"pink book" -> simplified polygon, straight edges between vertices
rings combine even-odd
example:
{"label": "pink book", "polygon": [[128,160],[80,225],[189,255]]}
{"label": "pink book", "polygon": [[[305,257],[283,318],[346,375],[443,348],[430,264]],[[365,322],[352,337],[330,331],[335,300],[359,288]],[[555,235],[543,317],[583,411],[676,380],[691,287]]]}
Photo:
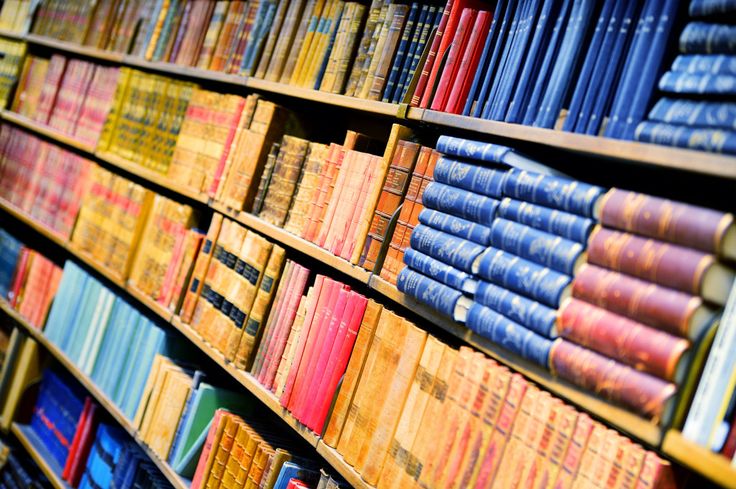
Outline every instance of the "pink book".
{"label": "pink book", "polygon": [[274,346],[267,354],[264,363],[266,367],[265,381],[264,386],[271,391],[281,357],[282,357],[286,342],[297,312],[299,302],[304,292],[309,275],[309,271],[306,267],[298,266],[294,283],[294,287],[289,289],[291,293],[288,298],[284,312],[284,318],[280,326],[276,331]]}
{"label": "pink book", "polygon": [[468,38],[477,13],[475,9],[465,8],[462,12],[459,24],[450,48],[448,54],[446,63],[443,68],[441,77],[431,104],[431,109],[440,111],[444,108],[449,95],[450,87],[459,82],[455,79],[460,63],[460,59],[468,43]]}
{"label": "pink book", "polygon": [[310,411],[307,415],[308,422],[306,426],[318,433],[322,433],[325,419],[336,390],[340,378],[344,372],[352,352],[353,346],[359,330],[368,301],[367,298],[355,292],[351,292],[350,303],[339,329],[336,338],[329,356],[329,360],[322,376],[316,398],[318,402],[310,405]]}
{"label": "pink book", "polygon": [[365,201],[374,171],[374,159],[368,154],[357,154],[356,163],[352,167],[352,174],[348,176],[349,180],[345,190],[346,196],[340,203],[341,207],[345,204],[349,209],[341,208],[339,223],[333,222],[328,247],[336,256],[340,256],[344,247],[351,239],[355,229],[351,223],[359,217],[362,206]]}
{"label": "pink book", "polygon": [[332,227],[332,222],[338,208],[344,204],[341,200],[342,191],[346,184],[352,170],[352,164],[355,159],[355,152],[351,150],[344,151],[344,158],[338,170],[338,174],[336,178],[333,191],[328,203],[324,218],[320,225],[319,233],[314,243],[323,248]]}
{"label": "pink book", "polygon": [[214,199],[221,181],[227,159],[229,155],[233,141],[237,132],[245,105],[247,99],[240,97],[236,111],[237,115],[233,118],[229,127],[229,131],[225,143],[223,152],[213,177],[213,181],[208,191],[209,196]]}
{"label": "pink book", "polygon": [[203,478],[210,452],[213,448],[214,443],[218,426],[223,414],[229,412],[224,409],[217,409],[214,414],[203,449],[196,468],[195,473],[190,486],[191,489],[200,489],[203,483]]}
{"label": "pink book", "polygon": [[170,296],[173,289],[173,283],[178,271],[183,253],[184,244],[186,241],[187,231],[184,227],[177,226],[174,245],[172,253],[172,257],[165,273],[160,289],[157,293],[156,301],[166,308],[170,301]]}
{"label": "pink book", "polygon": [[316,395],[320,380],[319,379],[324,373],[328,358],[347,307],[351,291],[345,287],[340,287],[336,301],[331,309],[329,317],[325,317],[319,330],[315,331],[317,335],[310,353],[307,359],[307,365],[305,374],[301,379],[297,379],[299,391],[297,396],[291,398],[296,408],[291,412],[306,425],[306,415],[310,406],[319,399]]}
{"label": "pink book", "polygon": [[317,298],[315,307],[309,324],[305,321],[299,340],[296,351],[289,370],[281,400],[281,406],[288,408],[293,393],[296,387],[296,381],[297,375],[306,346],[313,329],[318,327],[322,320],[326,312],[326,306],[332,294],[333,289],[338,288],[338,282],[327,277],[323,277],[324,282],[320,291],[314,291],[320,293],[315,295]]}

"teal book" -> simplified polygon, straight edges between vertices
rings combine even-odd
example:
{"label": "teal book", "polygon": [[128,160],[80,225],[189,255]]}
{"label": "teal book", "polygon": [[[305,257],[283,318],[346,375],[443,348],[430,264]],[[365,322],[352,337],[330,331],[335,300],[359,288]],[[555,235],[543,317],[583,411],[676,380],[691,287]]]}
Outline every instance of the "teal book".
{"label": "teal book", "polygon": [[146,339],[138,357],[132,365],[127,366],[128,369],[134,365],[134,371],[124,396],[124,401],[121,407],[123,412],[127,418],[132,420],[135,415],[146,381],[151,369],[155,355],[161,350],[166,339],[166,334],[158,327],[151,325]]}
{"label": "teal book", "polygon": [[128,365],[135,365],[140,356],[148,337],[150,326],[147,325],[151,322],[146,318],[142,316],[135,335],[131,341],[131,346],[128,358],[128,362],[124,364],[119,363],[112,368],[109,376],[118,378],[117,386],[114,390],[113,400],[117,406],[122,407],[124,403],[130,384],[132,383],[135,372],[127,368]]}
{"label": "teal book", "polygon": [[116,295],[108,289],[103,289],[94,315],[83,344],[78,363],[80,370],[89,376],[91,373],[98,355],[102,341],[109,325],[114,303],[116,299]]}
{"label": "teal book", "polygon": [[100,282],[91,277],[89,277],[81,294],[82,298],[74,314],[70,316],[70,321],[65,325],[64,330],[59,346],[76,365],[77,358],[76,354],[81,348],[81,343],[78,348],[76,345],[83,340],[86,329],[90,322],[97,304],[102,287]]}
{"label": "teal book", "polygon": [[55,299],[52,304],[44,330],[45,335],[49,341],[58,346],[59,346],[64,335],[65,329],[76,309],[77,300],[73,300],[73,298],[79,298],[85,286],[87,275],[82,273],[81,269],[71,261],[66,261],[62,276]]}

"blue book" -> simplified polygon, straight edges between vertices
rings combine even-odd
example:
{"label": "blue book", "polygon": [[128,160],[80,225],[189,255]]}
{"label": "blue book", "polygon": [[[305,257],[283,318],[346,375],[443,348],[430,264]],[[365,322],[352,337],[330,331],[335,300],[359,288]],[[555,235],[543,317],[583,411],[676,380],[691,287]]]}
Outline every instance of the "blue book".
{"label": "blue book", "polygon": [[736,75],[736,55],[729,55],[719,54],[707,55],[695,54],[687,55],[678,55],[673,62],[671,70],[677,72],[685,72],[695,74],[714,74]]}
{"label": "blue book", "polygon": [[[505,0],[498,0],[496,4],[488,35],[486,39],[482,53],[466,100],[466,104],[462,113],[464,116],[470,116],[472,112],[474,117],[477,117],[482,110],[479,106],[478,99],[480,92],[482,82],[486,79],[487,67],[496,44],[495,41],[499,34],[502,22],[501,18],[504,13],[506,2]],[[478,110],[478,115],[475,114]]]}
{"label": "blue book", "polygon": [[433,176],[435,181],[455,187],[496,198],[501,198],[503,186],[507,172],[505,170],[497,170],[470,164],[443,156],[437,161]]}
{"label": "blue book", "polygon": [[162,7],[164,0],[156,0],[154,7],[151,13],[151,17],[149,18],[145,28],[145,39],[141,45],[141,53],[135,53],[133,54],[141,57],[145,57],[145,52],[149,45],[159,17]]}
{"label": "blue book", "polygon": [[7,298],[10,286],[11,286],[17,263],[22,247],[22,243],[16,239],[4,229],[0,229],[0,297]]}
{"label": "blue book", "polygon": [[472,275],[454,268],[447,264],[430,257],[411,248],[406,248],[403,259],[404,263],[413,270],[460,291],[473,294],[477,286],[477,282],[473,279]]}
{"label": "blue book", "polygon": [[688,54],[736,54],[736,26],[732,25],[709,23],[697,21],[689,22],[680,35],[679,44],[680,52]]}
{"label": "blue book", "polygon": [[277,7],[274,2],[265,2],[258,6],[260,11],[262,6],[264,11],[260,13],[260,17],[257,17],[254,27],[256,28],[255,35],[253,35],[247,44],[240,70],[242,74],[249,76],[253,75],[257,67],[257,63],[260,57],[268,32],[272,26]]}
{"label": "blue book", "polygon": [[567,24],[567,28],[561,45],[559,54],[554,65],[547,90],[534,125],[539,127],[554,128],[566,97],[571,85],[573,74],[577,69],[582,50],[582,45],[585,38],[586,29],[594,10],[595,0],[582,0],[574,5]]}
{"label": "blue book", "polygon": [[499,202],[494,199],[436,182],[431,182],[425,190],[422,196],[422,202],[425,207],[437,210],[473,221],[487,226],[491,225],[494,219]]}
{"label": "blue book", "polygon": [[589,85],[592,85],[592,80],[594,69],[598,59],[603,57],[607,54],[602,48],[603,41],[607,37],[612,38],[609,34],[611,31],[611,23],[615,22],[615,18],[612,14],[614,10],[614,5],[622,6],[624,1],[614,2],[609,1],[604,3],[597,20],[589,47],[574,89],[567,116],[564,122],[562,129],[566,131],[573,131],[576,125],[578,116],[580,113],[583,101],[590,97],[595,92],[589,91]]}
{"label": "blue book", "polygon": [[180,6],[180,0],[170,0],[169,7],[158,39],[151,61],[161,61],[169,41],[169,38],[176,35],[172,28],[172,24],[175,20],[177,15],[181,15]]}
{"label": "blue book", "polygon": [[[629,102],[627,114],[620,135],[624,139],[633,139],[636,127],[644,118],[649,107],[652,94],[656,86],[658,76],[661,71],[664,56],[677,12],[678,0],[665,0],[658,18],[651,43],[648,47],[648,54],[639,74],[638,82],[633,99]],[[732,32],[736,36],[736,29]],[[736,83],[736,77],[732,80]],[[736,89],[731,92],[736,93]]]}
{"label": "blue book", "polygon": [[[503,17],[498,28],[498,33],[493,42],[493,48],[487,65],[483,71],[483,81],[475,103],[475,108],[472,114],[473,117],[481,117],[487,100],[489,96],[493,81],[501,70],[501,57],[503,48],[508,40],[511,24],[517,9],[518,2],[512,1],[507,1],[505,5]],[[489,35],[488,41],[491,40]]]}
{"label": "blue book", "polygon": [[483,110],[481,117],[488,120],[491,116],[491,110],[505,79],[505,74],[508,69],[513,52],[514,45],[520,37],[526,20],[527,13],[532,3],[536,3],[536,0],[528,0],[519,2],[519,6],[515,9],[514,16],[509,27],[508,34],[504,42],[504,46],[499,58],[499,64],[487,97],[483,103]]}
{"label": "blue book", "polygon": [[[146,318],[141,316],[130,341],[130,346],[126,362],[114,366],[115,368],[111,371],[111,377],[115,379],[112,400],[117,406],[122,406],[129,386],[132,383],[135,372],[127,368],[131,365],[136,365],[139,358],[145,342],[147,340],[150,326],[150,321]],[[117,368],[117,373],[114,369]]]}
{"label": "blue book", "polygon": [[646,121],[639,124],[636,130],[635,137],[637,141],[694,149],[717,153],[736,154],[736,131],[731,131],[720,129],[701,128]]}
{"label": "blue book", "polygon": [[652,43],[654,35],[654,27],[664,0],[646,0],[638,21],[636,30],[623,65],[623,69],[615,95],[605,132],[606,137],[620,138],[629,107],[637,89],[642,68],[646,61],[650,44]]}
{"label": "blue book", "polygon": [[403,293],[408,295],[436,310],[448,317],[460,321],[464,320],[467,307],[471,301],[467,298],[459,291],[421,274],[405,266],[399,274],[397,278],[397,289]]}
{"label": "blue book", "polygon": [[595,216],[595,207],[604,190],[600,187],[573,180],[560,177],[539,174],[512,169],[507,177],[504,187],[504,194],[509,197],[534,203],[588,217]]}
{"label": "blue book", "polygon": [[516,222],[497,218],[492,227],[491,245],[493,246],[564,274],[572,276],[577,268],[584,262],[583,252],[584,248],[581,244]]}
{"label": "blue book", "polygon": [[64,266],[62,277],[59,284],[55,298],[50,309],[44,330],[44,334],[50,342],[58,346],[62,343],[62,338],[66,335],[66,328],[70,321],[72,316],[76,313],[81,295],[83,289],[88,276],[73,261],[67,261]]}
{"label": "blue book", "polygon": [[536,118],[555,63],[562,39],[564,28],[567,24],[567,20],[570,14],[571,0],[563,0],[563,2],[554,24],[551,35],[547,44],[543,59],[536,77],[532,94],[526,107],[524,107],[524,115],[522,120],[524,125],[532,125]]}
{"label": "blue book", "polygon": [[484,247],[475,243],[434,229],[422,224],[418,224],[411,234],[410,245],[412,248],[440,261],[448,264],[460,270],[471,272],[473,261],[483,252]]}
{"label": "blue book", "polygon": [[[326,27],[326,32],[330,32],[328,47],[323,58],[314,85],[312,89],[319,90],[329,61],[332,50],[334,46],[340,24],[345,11],[344,5],[340,5],[338,11],[335,22],[331,26],[329,20]],[[276,8],[274,4],[274,13]]]}
{"label": "blue book", "polygon": [[455,216],[431,209],[423,208],[418,217],[419,222],[433,228],[476,243],[486,246],[490,245],[491,233],[491,228]]}
{"label": "blue book", "polygon": [[576,132],[592,135],[598,135],[605,117],[615,96],[614,87],[617,85],[620,73],[626,67],[621,65],[626,56],[629,46],[635,35],[634,27],[636,24],[639,11],[639,2],[635,0],[627,0],[625,10],[622,15],[622,19],[614,32],[613,46],[609,55],[600,59],[601,63],[596,65],[594,77],[604,73],[599,83],[590,89],[597,95],[591,97],[584,103],[583,110]]}
{"label": "blue book", "polygon": [[528,52],[505,117],[506,122],[518,123],[522,121],[524,110],[531,95],[531,87],[538,72],[543,58],[543,50],[551,35],[558,9],[560,4],[555,0],[545,0],[539,15]]}
{"label": "blue book", "polygon": [[556,338],[558,334],[556,329],[557,313],[554,309],[498,286],[484,281],[479,281],[474,297],[476,302],[488,307],[542,336],[549,338]]}
{"label": "blue book", "polygon": [[[415,35],[420,27],[420,8],[418,2],[412,2],[401,37],[395,54],[391,66],[382,97],[382,102],[389,102],[393,97],[402,68],[409,55],[410,49]],[[427,5],[422,8],[422,13],[426,14]]]}
{"label": "blue book", "polygon": [[433,28],[438,9],[436,6],[423,5],[420,14],[414,36],[409,47],[409,51],[405,59],[391,99],[391,103],[400,103],[403,99],[416,70],[416,67],[419,62],[431,29]]}
{"label": "blue book", "polygon": [[584,245],[587,244],[587,239],[595,224],[594,220],[563,211],[508,198],[503,198],[498,210],[498,216],[507,219],[523,224],[575,241]]}
{"label": "blue book", "polygon": [[668,71],[662,77],[659,82],[659,90],[663,92],[692,95],[696,94],[719,95],[736,95],[736,75],[716,74],[693,74],[682,72],[676,72]]}
{"label": "blue book", "polygon": [[704,16],[736,12],[736,0],[691,0],[689,6],[689,15],[693,17]]}
{"label": "blue book", "polygon": [[525,359],[533,362],[547,369],[549,368],[549,356],[553,342],[514,322],[493,310],[479,304],[473,304],[468,311],[467,326],[475,333],[488,339],[498,345]]}
{"label": "blue book", "polygon": [[568,294],[571,281],[570,277],[504,251],[489,247],[479,258],[474,265],[473,273],[490,282],[518,293],[553,308],[558,308],[561,302]]}
{"label": "blue book", "polygon": [[120,375],[116,375],[121,366],[129,365],[129,360],[139,340],[139,331],[143,318],[140,312],[131,307],[129,317],[125,324],[119,324],[120,333],[120,337],[125,338],[125,343],[123,347],[115,349],[109,363],[101,374],[104,380],[104,388],[109,397],[114,400],[117,394],[119,385],[124,381]]}
{"label": "blue book", "polygon": [[307,484],[312,484],[316,485],[319,479],[319,472],[314,469],[305,467],[293,461],[289,461],[284,463],[274,485],[274,489],[287,489],[289,481],[293,478],[299,479]]}
{"label": "blue book", "polygon": [[105,369],[116,349],[119,349],[123,343],[121,342],[120,331],[124,328],[118,327],[126,321],[129,314],[129,308],[121,298],[116,296],[113,303],[112,308],[108,322],[108,327],[100,343],[97,360],[94,364],[89,376],[102,391],[103,380],[100,376],[102,371]]}
{"label": "blue book", "polygon": [[736,131],[736,103],[725,102],[696,101],[685,99],[678,99],[662,98],[657,102],[648,115],[649,121],[663,122],[678,125],[684,125],[709,128],[718,128]]}
{"label": "blue book", "polygon": [[94,278],[89,277],[82,292],[82,299],[76,313],[71,317],[71,321],[65,325],[65,335],[58,346],[67,354],[72,361],[76,363],[76,354],[81,348],[81,344],[84,340],[83,332],[91,321],[103,288],[102,284]]}
{"label": "blue book", "polygon": [[466,139],[452,136],[443,135],[438,138],[436,145],[436,150],[446,155],[477,160],[489,163],[496,163],[503,164],[505,158],[508,154],[514,152],[512,148],[496,144]]}

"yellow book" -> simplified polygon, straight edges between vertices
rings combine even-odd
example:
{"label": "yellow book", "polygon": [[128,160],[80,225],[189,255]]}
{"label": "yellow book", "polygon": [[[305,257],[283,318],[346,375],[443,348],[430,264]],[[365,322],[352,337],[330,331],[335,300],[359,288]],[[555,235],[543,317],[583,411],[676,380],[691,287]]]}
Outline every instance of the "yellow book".
{"label": "yellow book", "polygon": [[165,372],[165,368],[173,364],[168,358],[160,354],[156,354],[153,361],[140,401],[133,420],[133,426],[143,433],[142,425],[146,413],[150,406],[151,410],[155,408],[155,402],[152,398],[152,394],[156,385],[161,381]]}
{"label": "yellow book", "polygon": [[233,416],[225,419],[225,425],[220,438],[219,443],[213,445],[211,453],[211,463],[208,459],[208,469],[205,473],[206,482],[202,486],[203,489],[215,489],[219,487],[221,479],[225,469],[225,465],[232,447],[236,433],[243,422],[239,417]]}
{"label": "yellow book", "polygon": [[340,0],[330,0],[324,9],[312,40],[312,45],[309,51],[297,84],[307,88],[313,88],[326,51],[332,30],[332,26],[340,15],[344,6],[344,2]]}
{"label": "yellow book", "polygon": [[287,450],[281,448],[277,448],[272,456],[270,456],[259,487],[262,489],[273,489],[273,488],[284,463],[291,460],[292,456]]}
{"label": "yellow book", "polygon": [[[297,36],[297,40],[292,45],[290,54],[282,76],[281,81],[293,85],[297,85],[299,80],[311,46],[322,12],[325,8],[326,0],[316,0],[313,8],[310,13],[309,8],[305,9],[304,16]],[[298,48],[298,53],[294,59],[293,69],[290,66],[294,50]],[[299,42],[300,33],[303,36],[301,42]],[[288,74],[288,81],[285,80]],[[289,73],[290,67],[292,71]]]}
{"label": "yellow book", "polygon": [[144,55],[145,59],[150,61],[152,58],[157,46],[165,20],[168,14],[168,10],[170,5],[170,0],[163,0],[158,19],[156,21],[152,35]]}
{"label": "yellow book", "polygon": [[202,475],[198,489],[204,489],[206,486],[212,470],[215,465],[215,460],[227,429],[232,429],[231,424],[235,424],[238,417],[231,413],[223,412],[219,422],[216,428],[215,434]]}
{"label": "yellow book", "polygon": [[0,428],[6,431],[9,430],[18,409],[21,400],[26,390],[29,386],[38,382],[42,374],[42,370],[41,359],[38,350],[38,344],[31,337],[25,337],[16,363],[9,388],[2,407],[2,415],[0,419]]}
{"label": "yellow book", "polygon": [[167,372],[161,387],[161,396],[158,404],[151,417],[151,424],[145,438],[150,448],[164,460],[168,459],[169,454],[177,428],[192,387],[193,378],[184,371],[172,370]]}
{"label": "yellow book", "polygon": [[233,440],[232,448],[225,464],[224,470],[220,484],[224,488],[232,488],[239,487],[236,483],[236,477],[241,468],[241,460],[245,451],[245,446],[249,443],[250,437],[250,431],[246,423],[239,425]]}

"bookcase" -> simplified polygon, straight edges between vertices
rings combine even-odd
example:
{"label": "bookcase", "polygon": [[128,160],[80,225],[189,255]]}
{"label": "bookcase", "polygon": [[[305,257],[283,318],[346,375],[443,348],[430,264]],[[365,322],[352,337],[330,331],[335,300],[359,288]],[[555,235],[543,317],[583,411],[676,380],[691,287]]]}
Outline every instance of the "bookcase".
{"label": "bookcase", "polygon": [[[357,127],[384,140],[392,124],[402,124],[414,130],[417,141],[432,146],[440,133],[506,145],[575,177],[603,185],[622,186],[679,198],[693,203],[732,212],[736,177],[736,159],[732,156],[632,141],[626,141],[483,119],[412,106],[408,103],[388,103],[306,88],[240,74],[224,73],[159,61],[149,61],[139,56],[104,50],[38,35],[0,31],[0,37],[25,42],[29,53],[61,54],[106,66],[131,68],[173,79],[196,82],[205,88],[228,94],[259,94],[288,108],[295,107],[312,114],[316,123],[332,124],[320,119],[320,113],[335,114]],[[728,460],[688,441],[671,424],[671,418],[660,425],[553,375],[537,365],[483,337],[397,289],[377,273],[357,265],[250,212],[235,210],[202,192],[172,181],[168,176],[107,151],[100,151],[92,144],[7,109],[0,110],[0,120],[91,161],[108,170],[207,215],[221,215],[280,246],[324,276],[339,278],[388,308],[415,321],[420,328],[456,344],[469,345],[570,404],[673,461],[684,466],[693,473],[725,487],[736,487],[736,470]],[[57,245],[66,255],[132,298],[137,306],[176,331],[256,399],[296,433],[353,487],[372,487],[355,468],[345,462],[341,454],[292,415],[254,376],[237,367],[180,317],[83,251],[69,238],[63,236],[13,204],[0,199],[3,214]],[[128,418],[63,351],[5,302],[0,302],[3,314],[9,316],[82,383],[90,394],[141,447],[173,487],[189,487],[167,462],[148,447]],[[706,356],[709,342],[698,342],[692,356]],[[22,440],[22,427],[12,426]],[[697,377],[690,381],[694,390]]]}

